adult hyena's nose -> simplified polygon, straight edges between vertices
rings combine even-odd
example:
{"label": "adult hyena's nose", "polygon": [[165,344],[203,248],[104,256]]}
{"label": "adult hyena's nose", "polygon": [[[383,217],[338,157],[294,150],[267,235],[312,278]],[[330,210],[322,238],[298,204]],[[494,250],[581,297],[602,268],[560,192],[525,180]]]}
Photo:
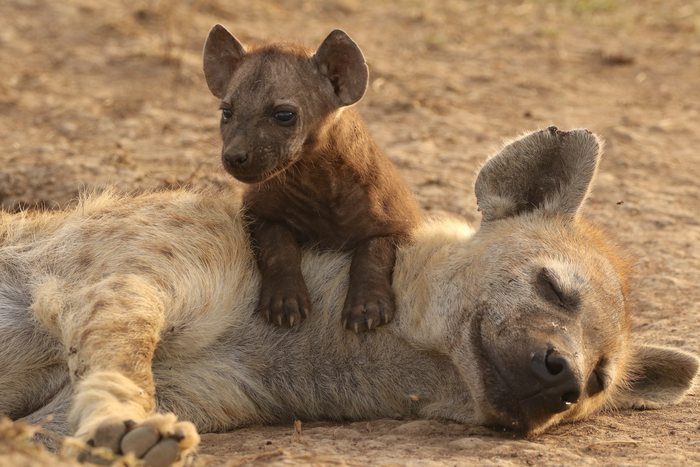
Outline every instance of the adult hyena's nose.
{"label": "adult hyena's nose", "polygon": [[582,393],[582,386],[581,381],[569,357],[552,348],[547,349],[546,353],[534,352],[531,363],[531,368],[541,385],[541,391],[534,397],[544,408],[553,413],[560,413],[566,411],[579,401]]}
{"label": "adult hyena's nose", "polygon": [[250,154],[246,151],[235,148],[227,148],[222,155],[222,161],[226,168],[235,169],[247,168],[251,164],[251,159]]}

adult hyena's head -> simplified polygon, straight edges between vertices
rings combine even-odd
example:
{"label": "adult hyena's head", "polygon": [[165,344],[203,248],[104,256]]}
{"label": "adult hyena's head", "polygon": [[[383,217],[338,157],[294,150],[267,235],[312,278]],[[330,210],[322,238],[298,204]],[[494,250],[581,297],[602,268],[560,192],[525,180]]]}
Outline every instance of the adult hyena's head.
{"label": "adult hyena's head", "polygon": [[362,53],[358,47],[343,31],[335,30],[324,41],[315,54],[306,48],[290,44],[273,44],[248,50],[222,26],[217,25],[210,32],[204,48],[204,74],[211,92],[221,100],[222,163],[225,169],[238,180],[247,183],[258,183],[269,179],[293,165],[306,153],[305,146],[314,145],[340,108],[354,104],[364,95],[368,80],[368,70]]}
{"label": "adult hyena's head", "polygon": [[629,304],[627,293],[627,261],[616,254],[612,257],[607,256],[615,250],[596,230],[578,221],[533,214],[510,221],[498,221],[479,232],[478,241],[483,243],[476,261],[482,293],[475,297],[475,306],[462,339],[463,358],[473,363],[472,372],[479,376],[473,387],[482,400],[479,406],[487,420],[495,424],[526,431],[536,431],[564,418],[576,418],[587,414],[605,404],[626,379],[632,353]]}
{"label": "adult hyena's head", "polygon": [[486,163],[478,177],[475,189],[484,222],[472,241],[478,251],[470,260],[476,276],[470,278],[472,310],[461,316],[460,331],[453,347],[453,357],[473,392],[482,422],[532,433],[540,431],[558,421],[580,418],[604,406],[659,406],[675,402],[687,391],[698,368],[697,358],[677,350],[634,345],[631,338],[628,287],[629,260],[623,251],[602,232],[581,220],[578,211],[587,194],[599,158],[599,143],[595,136],[584,130],[561,132],[552,127],[516,141]]}

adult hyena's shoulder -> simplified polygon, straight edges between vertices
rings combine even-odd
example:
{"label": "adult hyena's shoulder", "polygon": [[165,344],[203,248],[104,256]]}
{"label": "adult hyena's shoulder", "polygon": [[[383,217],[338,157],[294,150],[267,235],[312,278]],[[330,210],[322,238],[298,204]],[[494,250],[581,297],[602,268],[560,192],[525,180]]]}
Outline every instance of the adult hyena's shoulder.
{"label": "adult hyena's shoulder", "polygon": [[35,277],[47,273],[69,283],[91,283],[115,273],[157,277],[167,270],[174,277],[189,269],[210,269],[237,262],[246,261],[250,250],[239,239],[245,237],[240,216],[240,198],[236,192],[224,191],[197,191],[180,190],[156,192],[134,196],[121,195],[111,191],[85,196],[71,209],[58,212],[34,212],[3,215],[3,224],[0,230],[3,246],[0,256],[8,263],[38,265],[30,271]]}

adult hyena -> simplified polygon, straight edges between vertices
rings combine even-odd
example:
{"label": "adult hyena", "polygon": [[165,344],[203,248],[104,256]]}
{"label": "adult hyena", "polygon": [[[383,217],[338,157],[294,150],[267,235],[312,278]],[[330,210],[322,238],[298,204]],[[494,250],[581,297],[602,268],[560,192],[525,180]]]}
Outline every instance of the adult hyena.
{"label": "adult hyena", "polygon": [[401,414],[507,427],[534,434],[559,421],[579,419],[603,407],[659,407],[680,401],[698,371],[698,359],[679,350],[634,344],[631,339],[628,288],[629,261],[603,233],[580,218],[579,211],[595,173],[599,155],[599,140],[584,129],[564,133],[551,127],[514,141],[483,166],[474,185],[483,220],[477,232],[455,220],[427,222],[413,232],[413,242],[399,248],[393,282],[399,315],[386,327],[359,335],[344,330],[339,319],[347,287],[349,253],[304,251],[302,266],[316,312],[294,329],[274,326],[255,313],[260,278],[240,214],[240,198],[229,192],[199,194],[183,190],[126,198],[108,194],[85,198],[76,209],[66,212],[2,215],[0,258],[0,413],[36,422],[53,413],[51,428],[117,451],[132,451],[159,465],[173,463],[197,444],[197,431],[224,431],[250,423],[303,419],[367,419]]}

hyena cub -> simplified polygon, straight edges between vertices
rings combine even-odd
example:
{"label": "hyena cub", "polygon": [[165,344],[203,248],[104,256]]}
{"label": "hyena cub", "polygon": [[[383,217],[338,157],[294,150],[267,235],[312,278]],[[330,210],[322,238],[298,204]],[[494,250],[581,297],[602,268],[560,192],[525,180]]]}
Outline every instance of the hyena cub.
{"label": "hyena cub", "polygon": [[244,192],[244,204],[262,278],[259,307],[260,313],[273,323],[295,325],[310,312],[311,301],[300,267],[300,245],[312,244],[324,249],[354,250],[350,268],[349,286],[342,314],[343,326],[356,332],[374,328],[391,320],[395,307],[391,281],[396,245],[408,238],[412,229],[419,223],[420,215],[412,194],[391,163],[377,146],[353,105],[364,95],[368,81],[368,69],[359,47],[341,29],[331,32],[315,53],[297,45],[282,43],[247,49],[220,24],[210,31],[204,50],[204,73],[209,89],[221,102],[222,161],[226,170],[238,180],[248,184]]}

